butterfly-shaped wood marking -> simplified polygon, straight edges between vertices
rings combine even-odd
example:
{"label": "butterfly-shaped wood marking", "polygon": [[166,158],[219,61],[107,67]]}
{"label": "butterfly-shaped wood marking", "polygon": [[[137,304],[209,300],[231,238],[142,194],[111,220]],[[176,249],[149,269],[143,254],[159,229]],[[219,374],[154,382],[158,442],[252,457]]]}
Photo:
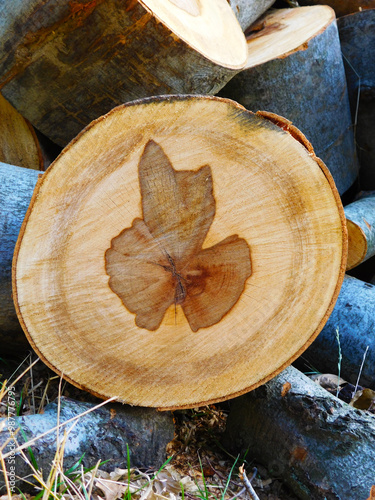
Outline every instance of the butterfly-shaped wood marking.
{"label": "butterfly-shaped wood marking", "polygon": [[140,159],[138,167],[143,217],[134,219],[131,227],[125,229],[111,241],[111,246],[105,253],[106,271],[110,277],[109,285],[130,312],[136,314],[136,326],[153,331],[158,329],[168,308],[173,304],[181,306],[192,331],[216,324],[231,310],[243,292],[247,278],[251,275],[250,249],[246,241],[235,234],[209,248],[201,249],[215,216],[216,204],[213,192],[213,180],[210,166],[206,165],[195,171],[176,171],[160,145],[151,140],[146,145]]}

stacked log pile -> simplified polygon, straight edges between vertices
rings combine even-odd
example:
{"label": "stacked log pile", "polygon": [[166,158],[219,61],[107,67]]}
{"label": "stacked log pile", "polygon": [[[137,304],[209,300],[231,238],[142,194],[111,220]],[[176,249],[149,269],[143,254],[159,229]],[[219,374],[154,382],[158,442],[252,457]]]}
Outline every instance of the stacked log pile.
{"label": "stacked log pile", "polygon": [[[115,397],[123,403],[166,410],[191,407],[226,400],[256,389],[234,405],[227,437],[238,453],[248,441],[257,459],[274,468],[274,449],[265,442],[262,415],[275,436],[291,436],[277,441],[283,477],[301,499],[365,499],[374,481],[371,472],[354,481],[356,469],[370,466],[375,435],[374,415],[349,410],[335,397],[317,390],[295,369],[283,370],[301,356],[319,370],[337,373],[338,337],[342,354],[341,375],[354,384],[361,366],[361,384],[374,389],[375,339],[375,286],[343,274],[375,254],[374,195],[355,196],[361,190],[374,190],[374,6],[371,1],[330,2],[338,15],[356,12],[336,20],[335,11],[324,2],[306,1],[307,7],[268,10],[274,1],[178,0],[114,0],[30,0],[0,5],[0,114],[0,329],[1,357],[26,351],[30,344],[45,363],[75,385],[102,398]],[[331,418],[333,440],[346,421],[349,429],[340,446],[327,447],[323,440]],[[44,174],[40,172],[50,161],[37,141],[44,134],[54,157],[65,148]],[[327,453],[339,456],[331,472],[320,465]],[[290,431],[290,414],[296,419],[295,433]],[[299,420],[301,414],[308,416],[310,427]]]}

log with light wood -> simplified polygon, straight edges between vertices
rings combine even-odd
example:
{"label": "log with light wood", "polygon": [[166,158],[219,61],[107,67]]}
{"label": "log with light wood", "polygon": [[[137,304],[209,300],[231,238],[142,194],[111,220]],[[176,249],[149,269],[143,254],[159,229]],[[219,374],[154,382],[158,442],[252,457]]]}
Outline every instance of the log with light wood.
{"label": "log with light wood", "polygon": [[1,356],[8,354],[24,354],[30,347],[21,328],[17,317],[12,298],[11,272],[13,253],[22,222],[30,202],[37,179],[40,174],[35,170],[0,163],[0,336]]}
{"label": "log with light wood", "polygon": [[117,105],[142,97],[174,93],[215,94],[246,62],[246,41],[238,21],[226,0],[81,0],[73,2],[62,0],[24,0],[20,2],[3,2],[0,6],[1,29],[0,36],[0,88],[6,98],[39,130],[59,145],[64,146],[91,121]]}
{"label": "log with light wood", "polygon": [[[375,388],[375,375],[374,371],[375,361],[375,285],[367,283],[350,276],[345,276],[341,290],[334,309],[328,321],[317,338],[305,352],[296,365],[301,369],[309,370],[313,369],[325,373],[337,373],[340,363],[341,376],[350,383],[355,384],[360,373],[361,375],[359,383],[365,387]],[[339,362],[340,351],[343,359]]]}
{"label": "log with light wood", "polygon": [[290,367],[262,387],[232,402],[231,410],[228,418],[224,446],[236,455],[246,451],[246,460],[255,459],[266,465],[272,474],[288,484],[301,500],[366,500],[374,483],[375,443],[375,416],[367,412],[358,410],[341,401],[294,368]]}
{"label": "log with light wood", "polygon": [[375,255],[375,193],[366,195],[364,192],[361,198],[350,204],[345,207],[345,213],[347,221],[348,235],[348,251],[347,270],[351,269]]}
{"label": "log with light wood", "polygon": [[367,190],[375,190],[375,122],[374,118],[375,112],[375,8],[343,17],[338,20],[338,25],[341,45],[344,58],[353,120],[355,124],[355,136],[360,164],[360,180],[361,188]]}
{"label": "log with light wood", "polygon": [[275,3],[275,0],[228,0],[238,20],[243,31],[245,32],[248,27],[253,23],[269,8]]}
{"label": "log with light wood", "polygon": [[345,16],[346,15],[364,10],[369,9],[375,8],[375,0],[298,0],[299,5],[317,5],[321,4],[328,5],[334,9],[337,17]]}
{"label": "log with light wood", "polygon": [[346,261],[346,223],[340,199],[329,172],[301,133],[286,120],[273,114],[255,115],[232,101],[207,97],[177,96],[148,99],[121,106],[95,122],[65,149],[38,183],[18,240],[13,267],[13,292],[19,319],[34,349],[50,367],[78,386],[102,397],[115,396],[127,403],[165,408],[191,407],[225,399],[246,392],[280,372],[312,342],[330,315],[342,282]]}
{"label": "log with light wood", "polygon": [[0,93],[0,162],[17,166],[39,170],[44,170],[42,154],[36,134],[33,128],[4,97]]}
{"label": "log with light wood", "polygon": [[340,194],[348,190],[357,179],[358,169],[344,69],[334,11],[328,6],[308,7],[276,10],[256,22],[247,38],[248,48],[248,60],[245,68],[228,83],[220,93],[221,96],[232,98],[252,111],[265,110],[280,114],[293,122],[306,136],[313,145],[316,155],[324,161],[333,176]]}

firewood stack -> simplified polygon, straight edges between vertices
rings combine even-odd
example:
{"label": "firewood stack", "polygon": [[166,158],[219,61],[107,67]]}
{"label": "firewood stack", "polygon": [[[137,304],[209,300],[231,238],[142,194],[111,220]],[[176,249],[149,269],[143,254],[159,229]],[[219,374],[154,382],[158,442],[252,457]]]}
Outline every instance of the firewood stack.
{"label": "firewood stack", "polygon": [[[66,2],[62,0],[32,0],[1,5],[0,78],[2,122],[13,124],[0,129],[0,151],[13,152],[0,156],[0,284],[0,336],[2,355],[22,352],[30,344],[46,364],[75,385],[103,398],[116,396],[124,403],[170,409],[193,407],[244,394],[273,378],[306,351],[315,362],[326,345],[332,345],[334,319],[344,308],[362,282],[343,274],[375,254],[373,196],[354,201],[359,191],[374,189],[374,82],[375,10],[364,10],[336,20],[334,9],[326,5],[271,9],[273,0],[109,0]],[[342,332],[343,346],[367,319],[375,332],[371,298]],[[61,153],[43,175],[43,157],[36,133]],[[324,365],[336,369],[335,357],[330,350]],[[347,370],[351,375],[359,354],[357,348]],[[339,294],[344,280],[345,300]],[[369,386],[375,382],[366,371]]]}

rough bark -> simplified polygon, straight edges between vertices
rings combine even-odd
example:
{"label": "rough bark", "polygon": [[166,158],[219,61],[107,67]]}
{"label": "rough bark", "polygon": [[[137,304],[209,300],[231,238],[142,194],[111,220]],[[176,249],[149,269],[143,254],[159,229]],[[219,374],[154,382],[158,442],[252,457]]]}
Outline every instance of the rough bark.
{"label": "rough bark", "polygon": [[346,15],[360,11],[360,10],[371,9],[375,7],[375,0],[300,0],[297,2],[301,5],[316,5],[321,4],[328,5],[334,9],[337,17],[345,16]]}
{"label": "rough bark", "polygon": [[335,307],[325,326],[317,338],[303,355],[303,360],[307,360],[314,368],[323,373],[338,373],[339,351],[337,337],[338,332],[342,355],[341,370],[341,376],[352,384],[356,382],[367,346],[369,346],[359,383],[365,387],[375,388],[375,377],[374,373],[375,359],[375,286],[346,275]]}
{"label": "rough bark", "polygon": [[[61,427],[59,434],[59,443],[64,439],[64,430],[69,433],[65,446],[64,469],[68,469],[78,462],[84,453],[82,464],[85,468],[95,466],[99,460],[109,460],[107,464],[103,464],[100,468],[106,470],[113,471],[115,467],[127,468],[127,443],[129,447],[132,466],[159,469],[166,460],[166,445],[174,438],[174,427],[172,415],[168,412],[161,413],[151,409],[124,406],[119,404],[109,403]],[[62,397],[59,418],[57,402],[47,405],[43,414],[32,415],[21,417],[14,417],[14,409],[10,409],[10,419],[0,419],[0,444],[7,464],[7,454],[11,454],[15,449],[15,468],[17,476],[21,478],[32,474],[32,470],[22,457],[20,451],[16,452],[17,444],[21,445],[56,427],[58,422],[62,424],[96,406],[92,404],[75,401]],[[46,480],[56,453],[57,431],[55,430],[42,437],[30,445],[39,468],[43,470],[43,475]],[[20,480],[16,484],[23,491],[30,489],[30,485]],[[4,485],[0,472],[0,488]],[[11,437],[19,429],[23,430],[15,435],[15,439]],[[24,448],[24,452],[28,457],[28,451]]]}
{"label": "rough bark", "polygon": [[345,207],[345,213],[347,220],[349,245],[348,246],[348,254],[347,269],[349,270],[375,255],[375,193],[364,197],[350,204]]}
{"label": "rough bark", "polygon": [[9,102],[0,94],[0,162],[38,170],[44,170],[44,164],[42,154],[36,134],[33,128]]}
{"label": "rough bark", "polygon": [[274,4],[275,0],[228,0],[238,20],[243,31],[245,32],[249,26],[253,23],[269,8]]}
{"label": "rough bark", "polygon": [[375,175],[374,171],[375,157],[375,127],[374,123],[375,107],[375,64],[374,60],[375,46],[375,9],[372,9],[345,16],[338,20],[338,25],[342,51],[344,58],[348,84],[349,97],[351,102],[352,117],[355,122],[355,135],[359,160],[361,165],[360,174],[360,181],[362,189],[370,190],[375,189]]}
{"label": "rough bark", "polygon": [[[122,401],[141,406],[182,407],[222,400],[244,392],[277,373],[308,346],[327,320],[339,291],[346,263],[346,223],[339,196],[329,173],[300,132],[284,119],[270,114],[265,118],[247,111],[232,101],[209,97],[182,96],[155,98],[119,107],[88,128],[64,151],[43,176],[22,227],[14,262],[14,293],[20,320],[34,348],[49,366],[75,384],[103,397],[117,395]],[[105,369],[106,379],[96,376]]]}
{"label": "rough bark", "polygon": [[289,368],[263,386],[250,393],[235,400],[232,404],[227,424],[224,446],[236,454],[248,451],[247,460],[254,458],[267,466],[275,474],[288,484],[301,500],[366,500],[374,483],[375,439],[375,416],[365,411],[357,410],[339,400],[317,385],[293,367]]}
{"label": "rough bark", "polygon": [[0,5],[1,30],[0,43],[0,88],[5,97],[39,130],[59,145],[64,146],[90,122],[120,104],[136,99],[155,95],[180,93],[215,94],[246,62],[246,43],[239,25],[226,0],[190,0],[186,2],[153,0],[80,0],[73,2],[62,0],[19,0]]}
{"label": "rough bark", "polygon": [[301,8],[277,10],[261,19],[253,27],[255,31],[248,36],[248,61],[246,67],[233,78],[220,93],[221,96],[232,98],[252,111],[263,110],[274,112],[291,120],[306,136],[313,146],[316,155],[322,159],[330,170],[340,194],[348,190],[357,178],[358,169],[343,61],[334,12],[327,5]]}
{"label": "rough bark", "polygon": [[33,191],[39,175],[37,171],[11,165],[0,163],[0,280],[0,349],[1,357],[6,354],[20,354],[30,347],[19,323],[12,299],[12,292],[11,273],[13,253],[20,228],[31,199]]}

